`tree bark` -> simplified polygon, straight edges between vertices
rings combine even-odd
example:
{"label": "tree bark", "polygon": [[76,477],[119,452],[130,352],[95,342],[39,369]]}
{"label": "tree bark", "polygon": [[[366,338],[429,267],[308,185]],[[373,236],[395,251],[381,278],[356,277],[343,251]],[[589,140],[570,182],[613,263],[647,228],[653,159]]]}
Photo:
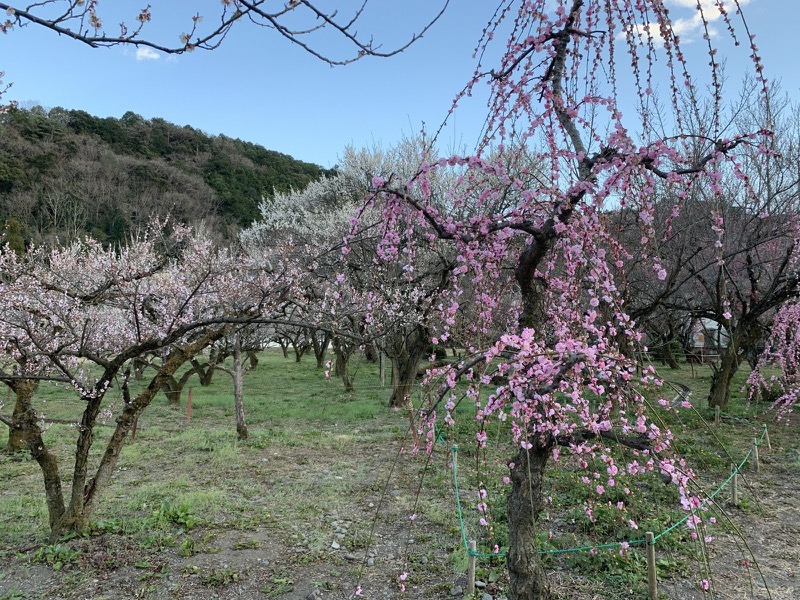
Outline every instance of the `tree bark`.
{"label": "tree bark", "polygon": [[197,373],[201,386],[206,387],[211,385],[216,366],[219,364],[221,358],[218,354],[209,358],[209,361],[202,363],[195,358],[191,359],[190,363],[192,366],[192,370]]}
{"label": "tree bark", "polygon": [[354,391],[354,385],[352,377],[349,371],[349,362],[354,349],[353,345],[346,342],[337,336],[333,337],[333,347],[335,356],[334,367],[334,375],[341,377],[346,391]]}
{"label": "tree bark", "polygon": [[738,354],[732,345],[720,354],[720,366],[713,366],[712,381],[708,399],[709,407],[713,409],[718,406],[722,409],[726,409],[730,399],[730,390],[733,378],[738,370],[739,362]]}
{"label": "tree bark", "polygon": [[278,343],[282,351],[284,358],[289,358],[288,350],[289,344],[287,340],[282,337],[275,339],[274,341]]}
{"label": "tree bark", "polygon": [[318,338],[319,332],[313,332],[310,337],[311,339],[312,348],[314,352],[316,360],[316,369],[323,369],[325,366],[325,360],[328,348],[331,341],[331,335],[327,332],[322,332],[322,338]]}
{"label": "tree bark", "polygon": [[430,344],[430,338],[425,328],[418,325],[409,330],[398,331],[394,335],[394,342],[389,350],[392,367],[392,393],[389,400],[389,406],[394,408],[407,406],[415,388],[417,373],[421,362]]}
{"label": "tree bark", "polygon": [[670,369],[676,370],[681,369],[681,367],[674,355],[672,351],[671,340],[669,340],[664,343],[662,354],[663,359]]}
{"label": "tree bark", "polygon": [[169,405],[176,405],[180,404],[183,386],[179,384],[178,380],[173,377],[169,377],[164,383],[162,389],[167,398]]}
{"label": "tree bark", "polygon": [[545,467],[552,448],[548,445],[535,442],[529,450],[521,449],[513,460],[513,468],[509,469],[512,486],[508,499],[509,547],[507,558],[510,578],[509,597],[515,600],[545,600],[550,598],[550,590],[545,571],[536,547],[537,534],[539,530],[538,521],[544,506],[542,488]]}
{"label": "tree bark", "polygon": [[302,341],[296,341],[292,340],[292,347],[294,352],[295,358],[295,362],[298,363],[302,362],[302,358],[305,353],[307,349],[307,345]]}
{"label": "tree bark", "polygon": [[[70,502],[61,515],[54,519],[51,511],[51,539],[55,540],[68,533],[79,533],[85,530],[96,506],[114,471],[126,437],[136,419],[163,387],[166,380],[170,377],[184,364],[214,340],[220,338],[224,333],[220,330],[205,335],[184,347],[174,349],[145,389],[131,400],[125,383],[123,389],[124,407],[118,418],[115,430],[108,442],[94,477],[88,479],[88,460],[93,438],[93,433],[103,396],[102,392],[84,397],[86,405],[79,428]],[[47,474],[52,468],[54,461],[45,458],[44,464],[40,463],[48,486]],[[49,495],[56,495],[55,483],[50,483],[54,490],[46,489]],[[116,372],[106,374],[106,381],[110,379]]]}
{"label": "tree bark", "polygon": [[30,433],[29,425],[25,419],[26,413],[30,410],[32,397],[38,386],[37,380],[16,380],[9,384],[9,396],[12,390],[15,395],[15,403],[12,415],[12,420],[14,424],[10,426],[7,447],[8,452],[13,453],[22,451],[28,448],[28,437]]}
{"label": "tree bark", "polygon": [[[28,450],[41,469],[45,488],[45,494],[49,524],[51,528],[61,519],[65,511],[65,504],[56,455],[49,451],[43,439],[37,415],[32,404],[32,396],[38,386],[38,382],[34,380],[16,380],[9,386],[16,393],[16,401],[11,421],[3,419],[11,428],[10,433],[9,448],[13,442],[14,451]],[[23,443],[23,447],[18,447],[19,443]]]}
{"label": "tree bark", "polygon": [[139,359],[132,360],[134,376],[135,380],[140,381],[144,378],[144,371],[148,364],[147,360]]}
{"label": "tree bark", "polygon": [[242,441],[248,439],[248,429],[246,423],[245,411],[243,397],[243,386],[244,370],[241,347],[240,336],[236,334],[234,340],[233,354],[234,362],[233,376],[236,419],[237,440]]}

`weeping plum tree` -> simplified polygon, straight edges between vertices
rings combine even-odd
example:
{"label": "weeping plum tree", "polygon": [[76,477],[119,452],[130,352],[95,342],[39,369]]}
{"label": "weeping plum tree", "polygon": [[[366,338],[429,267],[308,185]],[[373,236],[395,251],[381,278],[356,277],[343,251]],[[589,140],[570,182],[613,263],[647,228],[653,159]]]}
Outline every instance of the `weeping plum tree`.
{"label": "weeping plum tree", "polygon": [[[764,130],[726,139],[719,122],[719,68],[709,31],[717,20],[735,37],[734,22],[722,3],[698,2],[694,21],[705,30],[711,67],[705,79],[690,70],[664,3],[658,0],[634,3],[591,0],[536,1],[521,3],[503,2],[495,20],[486,29],[477,51],[481,61],[501,55],[492,67],[480,63],[456,105],[474,95],[484,83],[491,93],[485,132],[474,155],[428,160],[422,155],[417,173],[409,179],[376,174],[372,180],[375,206],[380,206],[387,226],[379,245],[379,259],[413,271],[416,239],[427,246],[454,244],[458,265],[437,303],[443,315],[433,340],[446,342],[468,280],[478,311],[467,356],[459,365],[430,373],[429,382],[443,381],[424,411],[431,446],[437,416],[452,424],[457,403],[464,399],[475,403],[482,426],[497,418],[510,421],[517,452],[510,460],[508,503],[510,598],[517,600],[549,598],[549,587],[536,547],[538,520],[544,505],[542,486],[547,464],[567,450],[583,465],[599,500],[616,484],[616,475],[657,471],[679,487],[684,508],[698,505],[687,486],[691,472],[669,452],[671,434],[648,420],[630,348],[640,340],[615,284],[611,267],[624,268],[626,256],[611,239],[602,211],[612,207],[631,208],[646,225],[654,220],[653,190],[661,184],[676,198],[676,212],[691,186],[702,181],[712,194],[723,194],[718,172],[737,163],[740,149],[763,142]],[[696,137],[684,118],[680,89],[696,100],[709,82],[714,109],[704,152],[697,153]],[[657,83],[665,83],[664,102],[673,109],[673,134],[658,136],[649,117]],[[430,181],[441,168],[460,168],[461,176],[448,192],[445,210],[432,199]],[[496,291],[506,277],[516,285],[515,309],[499,311]],[[658,279],[666,276],[652,231],[646,228],[640,244],[650,248],[649,260]],[[632,461],[617,465],[608,449],[613,443],[633,449]],[[490,382],[489,364],[508,380],[484,396],[480,390]],[[755,46],[748,40],[760,87],[765,88]],[[412,225],[418,232],[411,242],[403,232]],[[508,40],[498,53],[494,48],[495,37]],[[460,379],[468,383],[466,393],[455,387]],[[503,326],[502,333],[492,339],[488,333]],[[477,441],[487,442],[482,428]],[[520,164],[520,154],[531,159]]]}

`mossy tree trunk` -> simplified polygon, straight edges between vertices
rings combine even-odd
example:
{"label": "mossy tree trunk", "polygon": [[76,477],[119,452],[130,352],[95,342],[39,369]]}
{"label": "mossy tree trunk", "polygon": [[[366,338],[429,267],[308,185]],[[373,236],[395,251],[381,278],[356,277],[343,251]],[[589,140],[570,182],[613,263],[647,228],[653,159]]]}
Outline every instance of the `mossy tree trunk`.
{"label": "mossy tree trunk", "polygon": [[392,393],[389,400],[390,407],[404,407],[408,405],[417,383],[417,375],[420,364],[430,346],[430,337],[426,329],[419,324],[408,329],[404,329],[394,333],[392,341],[386,351],[390,359],[392,367]]}
{"label": "mossy tree trunk", "polygon": [[9,397],[13,391],[15,398],[15,402],[12,417],[12,422],[9,426],[9,434],[7,446],[8,452],[13,453],[23,451],[28,448],[28,437],[30,433],[29,425],[26,420],[26,416],[31,406],[32,397],[38,386],[38,381],[31,379],[15,379],[8,382],[9,388]]}

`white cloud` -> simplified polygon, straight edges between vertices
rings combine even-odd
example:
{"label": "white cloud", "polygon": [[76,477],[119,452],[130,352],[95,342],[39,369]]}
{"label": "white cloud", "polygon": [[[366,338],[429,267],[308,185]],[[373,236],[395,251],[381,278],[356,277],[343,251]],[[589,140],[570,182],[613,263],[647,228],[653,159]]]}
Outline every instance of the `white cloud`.
{"label": "white cloud", "polygon": [[160,58],[160,55],[152,49],[145,47],[140,47],[136,49],[136,60],[156,60]]}
{"label": "white cloud", "polygon": [[[703,18],[710,24],[722,18],[718,4],[722,5],[730,17],[737,9],[734,0],[699,0],[702,13],[697,9],[698,0],[669,0],[669,4],[672,5],[673,29],[680,37],[690,39],[704,36],[703,23]],[[738,0],[739,7],[748,4],[751,0]],[[688,18],[680,16],[687,10],[691,10],[692,14]],[[715,29],[709,26],[709,34],[713,36],[717,33]]]}
{"label": "white cloud", "polygon": [[[722,18],[718,4],[718,0],[699,0],[702,12],[697,10],[698,0],[668,0],[672,29],[675,35],[679,36],[683,43],[690,43],[702,38],[705,34],[707,29],[708,33],[712,38],[718,36],[718,30],[713,24]],[[720,0],[731,18],[737,7],[733,0]],[[654,44],[660,47],[662,43],[656,26],[651,24],[650,31],[654,36]],[[635,28],[642,37],[646,37],[643,25],[639,25]],[[739,0],[739,7],[748,4],[751,0]],[[704,26],[704,17],[707,26]]]}

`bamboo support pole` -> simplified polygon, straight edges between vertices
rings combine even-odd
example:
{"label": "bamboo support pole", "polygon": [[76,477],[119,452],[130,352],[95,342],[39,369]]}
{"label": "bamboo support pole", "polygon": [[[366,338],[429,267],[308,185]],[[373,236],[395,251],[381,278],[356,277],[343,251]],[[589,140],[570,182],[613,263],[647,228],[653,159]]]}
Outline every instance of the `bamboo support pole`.
{"label": "bamboo support pole", "polygon": [[471,540],[468,544],[469,551],[468,562],[468,571],[467,594],[471,597],[475,590],[476,566],[476,558],[475,554],[476,550],[476,540]]}
{"label": "bamboo support pole", "polygon": [[649,598],[652,600],[657,600],[658,593],[657,590],[657,576],[655,554],[655,544],[653,532],[646,532],[647,564],[648,572]]}
{"label": "bamboo support pole", "polygon": [[758,441],[754,437],[753,442],[753,467],[756,472],[760,472],[760,465],[759,454]]}
{"label": "bamboo support pole", "polygon": [[768,429],[766,424],[764,424],[764,438],[767,449],[767,450],[771,452],[772,450],[771,444],[769,436]]}
{"label": "bamboo support pole", "polygon": [[732,468],[734,474],[732,479],[731,496],[731,501],[734,506],[738,506],[738,471],[735,463]]}

